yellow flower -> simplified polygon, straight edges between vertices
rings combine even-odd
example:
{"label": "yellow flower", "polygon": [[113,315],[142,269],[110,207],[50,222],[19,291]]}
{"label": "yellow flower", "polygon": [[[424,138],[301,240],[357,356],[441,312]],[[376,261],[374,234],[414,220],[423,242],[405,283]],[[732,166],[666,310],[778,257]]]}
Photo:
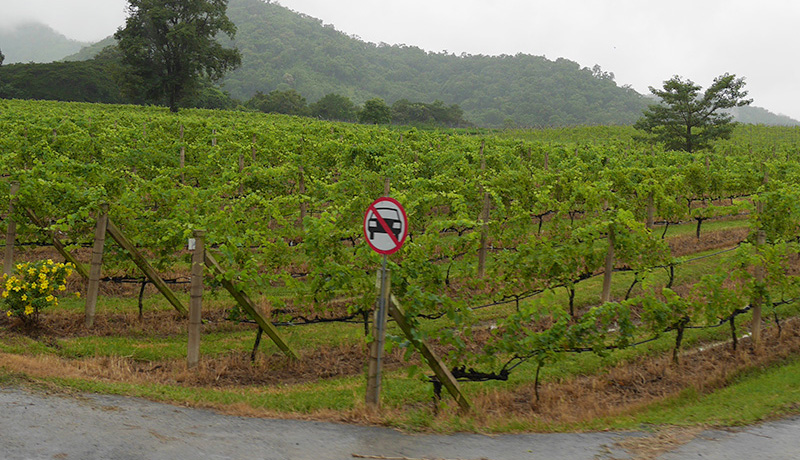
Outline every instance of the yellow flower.
{"label": "yellow flower", "polygon": [[36,274],[36,270],[32,268],[31,268],[27,270],[28,274],[30,275],[34,275]]}
{"label": "yellow flower", "polygon": [[63,284],[59,286],[58,285],[58,290],[60,291],[64,291],[66,290],[66,286],[67,285]]}
{"label": "yellow flower", "polygon": [[25,307],[24,314],[26,315],[30,315],[34,313],[34,308],[31,306],[33,305],[28,305]]}
{"label": "yellow flower", "polygon": [[51,265],[55,264],[54,263],[52,259],[47,259],[47,264]]}
{"label": "yellow flower", "polygon": [[11,310],[7,311],[6,315],[8,316],[6,317],[11,317],[13,314]]}
{"label": "yellow flower", "polygon": [[54,300],[54,296],[53,295],[49,295],[46,297],[46,301],[48,302],[52,302]]}
{"label": "yellow flower", "polygon": [[47,278],[46,274],[43,272],[38,275],[38,277],[41,281],[45,281]]}
{"label": "yellow flower", "polygon": [[3,298],[7,298],[9,294],[9,292],[10,291],[7,290],[3,291],[2,296]]}
{"label": "yellow flower", "polygon": [[76,298],[80,298],[81,295],[80,292],[76,292],[75,294]]}
{"label": "yellow flower", "polygon": [[30,288],[35,290],[37,288],[37,284],[35,283],[31,283]]}
{"label": "yellow flower", "polygon": [[23,301],[27,300],[27,295],[23,294],[21,298],[22,302]]}

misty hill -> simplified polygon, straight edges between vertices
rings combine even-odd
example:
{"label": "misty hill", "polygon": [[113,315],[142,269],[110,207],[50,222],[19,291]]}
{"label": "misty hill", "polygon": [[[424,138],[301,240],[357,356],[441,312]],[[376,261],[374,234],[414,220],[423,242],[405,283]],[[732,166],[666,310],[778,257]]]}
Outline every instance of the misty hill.
{"label": "misty hill", "polygon": [[88,43],[72,40],[57,32],[48,26],[38,23],[26,23],[11,29],[0,29],[0,48],[5,56],[4,64],[36,62],[41,63],[59,60],[65,56],[79,51],[83,47]]}
{"label": "misty hill", "polygon": [[759,124],[771,126],[800,126],[800,121],[794,119],[786,115],[776,114],[764,108],[753,106],[745,106],[729,109],[736,121],[747,124]]}
{"label": "misty hill", "polygon": [[[592,124],[631,124],[640,117],[648,99],[629,88],[617,86],[612,75],[597,67],[589,69],[567,59],[549,60],[543,57],[522,54],[495,56],[432,53],[413,46],[368,43],[343,33],[317,19],[290,10],[276,3],[266,3],[262,0],[229,0],[228,15],[238,27],[235,43],[243,55],[242,67],[231,73],[222,81],[223,89],[241,101],[249,99],[257,92],[294,89],[312,103],[330,93],[345,95],[358,104],[375,97],[380,97],[390,104],[401,99],[425,102],[440,100],[448,105],[457,104],[463,109],[465,118],[481,126],[538,126]],[[743,108],[740,116],[752,123],[772,124],[776,116],[762,109]],[[110,37],[66,59],[87,59],[114,41]]]}
{"label": "misty hill", "polygon": [[[505,124],[532,126],[588,124],[630,124],[639,117],[644,106],[643,98],[631,89],[618,87],[608,73],[580,67],[577,63],[564,59],[552,61],[543,57],[520,54],[513,56],[456,55],[428,52],[413,46],[368,43],[343,33],[317,19],[290,10],[276,3],[266,3],[261,0],[229,0],[228,15],[239,29],[234,43],[242,53],[242,66],[222,80],[223,89],[236,99],[245,100],[260,92],[295,89],[311,103],[330,93],[345,95],[358,104],[379,96],[390,104],[400,99],[425,102],[440,100],[446,104],[457,104],[465,111],[465,118],[479,125],[498,126]],[[65,59],[86,59],[103,48],[101,44]]]}
{"label": "misty hill", "polygon": [[83,47],[75,53],[63,57],[62,61],[84,61],[92,59],[107,47],[116,45],[116,41],[111,35],[98,42],[93,43]]}
{"label": "misty hill", "polygon": [[238,28],[235,43],[243,55],[243,66],[226,77],[223,87],[234,97],[247,99],[258,91],[266,93],[275,89],[295,89],[312,102],[329,93],[343,94],[358,103],[378,96],[390,103],[400,99],[429,102],[438,99],[447,104],[457,104],[464,110],[466,118],[480,125],[501,125],[508,122],[525,126],[587,124],[627,124],[639,117],[645,102],[636,91],[616,86],[609,74],[580,67],[577,63],[564,59],[552,61],[543,57],[520,54],[513,56],[456,55],[430,52],[411,46],[368,43],[343,33],[317,19],[294,12],[280,5],[259,0],[230,0],[228,14]]}

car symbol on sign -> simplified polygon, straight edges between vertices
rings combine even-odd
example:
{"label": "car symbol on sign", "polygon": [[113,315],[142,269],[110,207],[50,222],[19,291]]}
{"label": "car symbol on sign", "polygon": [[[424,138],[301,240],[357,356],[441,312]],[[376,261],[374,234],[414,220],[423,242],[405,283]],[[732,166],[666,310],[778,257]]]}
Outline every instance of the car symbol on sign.
{"label": "car symbol on sign", "polygon": [[[402,231],[402,219],[397,209],[384,207],[379,207],[374,209],[385,222],[395,236],[395,238],[399,238]],[[373,241],[375,233],[387,233],[384,228],[379,222],[374,213],[369,219],[367,224],[369,233],[369,239]]]}

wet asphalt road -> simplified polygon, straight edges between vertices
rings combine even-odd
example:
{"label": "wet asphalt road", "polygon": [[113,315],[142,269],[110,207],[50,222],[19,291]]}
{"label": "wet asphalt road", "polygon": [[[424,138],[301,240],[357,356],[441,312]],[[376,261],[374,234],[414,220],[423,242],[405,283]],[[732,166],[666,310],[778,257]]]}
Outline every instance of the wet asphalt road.
{"label": "wet asphalt road", "polygon": [[[211,411],[176,407],[135,398],[97,395],[71,396],[41,393],[18,388],[1,388],[0,393],[0,459],[183,459],[346,460],[357,454],[370,458],[392,457],[422,459],[442,458],[447,459],[532,460],[537,459],[632,459],[637,457],[615,444],[625,438],[646,436],[642,433],[535,434],[488,436],[469,434],[443,435],[409,435],[385,428],[351,426],[332,423],[248,418],[221,415]],[[716,430],[703,432],[692,441],[661,457],[665,459],[800,459],[800,417],[734,431]]]}

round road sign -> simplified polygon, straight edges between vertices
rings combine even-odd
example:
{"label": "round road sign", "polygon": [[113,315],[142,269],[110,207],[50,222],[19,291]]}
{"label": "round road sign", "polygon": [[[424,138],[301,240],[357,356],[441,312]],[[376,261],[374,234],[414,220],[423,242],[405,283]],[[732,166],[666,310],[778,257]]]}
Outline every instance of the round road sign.
{"label": "round road sign", "polygon": [[395,252],[402,246],[408,233],[408,220],[404,209],[394,198],[383,197],[374,201],[368,208],[365,214],[363,227],[366,241],[376,252],[387,255]]}

